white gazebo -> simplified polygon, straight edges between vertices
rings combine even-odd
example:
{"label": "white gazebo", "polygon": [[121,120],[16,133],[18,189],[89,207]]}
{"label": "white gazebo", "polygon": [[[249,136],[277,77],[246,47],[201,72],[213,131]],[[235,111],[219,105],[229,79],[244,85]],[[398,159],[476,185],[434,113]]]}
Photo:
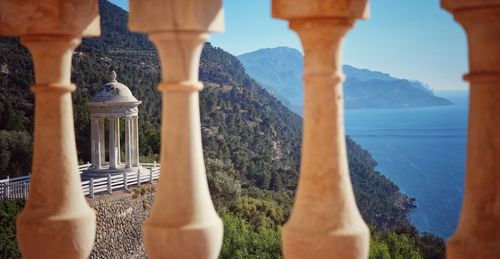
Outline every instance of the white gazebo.
{"label": "white gazebo", "polygon": [[[138,127],[138,107],[141,102],[136,99],[126,85],[119,83],[116,79],[116,71],[111,71],[111,82],[101,86],[97,93],[88,104],[91,116],[91,167],[84,174],[94,176],[105,175],[111,173],[122,173],[125,171],[136,171],[140,169],[139,156]],[[121,153],[120,132],[120,121],[124,121],[125,133],[124,152],[125,156],[124,163],[122,163]],[[105,127],[106,120],[108,123],[109,133],[108,140],[108,159],[106,162]]]}

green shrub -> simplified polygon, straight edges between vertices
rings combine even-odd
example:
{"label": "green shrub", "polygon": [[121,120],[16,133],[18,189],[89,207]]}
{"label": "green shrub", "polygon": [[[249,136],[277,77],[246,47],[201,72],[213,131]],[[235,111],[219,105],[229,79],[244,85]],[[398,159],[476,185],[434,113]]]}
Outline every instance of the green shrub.
{"label": "green shrub", "polygon": [[418,248],[414,239],[402,234],[398,234],[394,232],[388,232],[384,233],[375,231],[372,231],[372,235],[369,253],[369,258],[372,259],[423,259],[422,255]]}
{"label": "green shrub", "polygon": [[224,224],[224,238],[222,250],[220,256],[223,259],[227,258],[236,259],[257,258],[261,259],[274,258],[282,258],[281,251],[281,228],[272,228],[265,226],[255,227],[251,225],[242,218],[232,214],[223,214],[222,217]]}
{"label": "green shrub", "polygon": [[16,228],[15,221],[16,217],[21,211],[24,206],[25,202],[24,200],[13,200],[9,201],[0,201],[0,258],[22,258],[18,248],[16,237]]}

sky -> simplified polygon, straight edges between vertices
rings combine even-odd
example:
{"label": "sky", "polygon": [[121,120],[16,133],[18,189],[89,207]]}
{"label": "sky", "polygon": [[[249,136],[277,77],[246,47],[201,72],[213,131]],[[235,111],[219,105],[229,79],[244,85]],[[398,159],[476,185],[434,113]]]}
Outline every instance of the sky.
{"label": "sky", "polygon": [[[430,85],[433,89],[442,90],[467,89],[468,85],[462,80],[462,75],[468,71],[467,62],[467,46],[465,35],[461,27],[456,23],[448,12],[440,8],[439,0],[371,0],[370,5],[371,10],[370,17],[366,20],[358,21],[353,29],[347,34],[343,51],[343,63],[357,67],[389,73],[393,76],[406,79],[419,80]],[[270,48],[284,46],[295,48],[302,51],[300,43],[295,33],[288,29],[288,22],[271,18],[271,0],[224,0],[225,16],[225,32],[213,34],[209,40],[214,46],[220,47],[234,55],[238,55],[264,48]],[[128,11],[128,0],[110,0]]]}

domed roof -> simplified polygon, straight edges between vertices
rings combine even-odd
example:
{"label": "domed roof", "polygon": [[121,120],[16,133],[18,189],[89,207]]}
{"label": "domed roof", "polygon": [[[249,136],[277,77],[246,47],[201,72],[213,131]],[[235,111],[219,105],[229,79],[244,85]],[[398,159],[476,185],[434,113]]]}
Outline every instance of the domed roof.
{"label": "domed roof", "polygon": [[133,95],[129,88],[125,84],[119,83],[116,79],[116,75],[115,71],[112,71],[111,76],[111,82],[104,85],[100,87],[95,96],[92,98],[90,102],[95,103],[113,103],[134,102],[139,102]]}

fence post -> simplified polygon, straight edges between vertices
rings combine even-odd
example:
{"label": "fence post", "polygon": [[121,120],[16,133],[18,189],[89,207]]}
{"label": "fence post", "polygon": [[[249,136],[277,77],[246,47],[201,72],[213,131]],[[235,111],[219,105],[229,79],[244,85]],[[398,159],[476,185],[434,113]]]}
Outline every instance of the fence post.
{"label": "fence post", "polygon": [[108,192],[110,194],[112,194],[112,189],[111,178],[111,174],[108,174],[107,176]]}
{"label": "fence post", "polygon": [[11,177],[7,176],[7,181],[5,187],[5,195],[7,201],[10,197],[10,178]]}
{"label": "fence post", "polygon": [[154,182],[153,181],[153,168],[151,168],[149,169],[150,173],[150,183]]}
{"label": "fence post", "polygon": [[137,175],[137,183],[139,187],[140,185],[140,171],[138,168]]}
{"label": "fence post", "polygon": [[153,167],[156,168],[157,166],[156,161],[154,161],[154,163]]}
{"label": "fence post", "polygon": [[123,177],[124,185],[124,189],[127,190],[128,190],[128,174],[126,170],[125,171]]}
{"label": "fence post", "polygon": [[89,193],[91,198],[93,199],[94,197],[94,179],[92,178],[90,178],[89,183]]}
{"label": "fence post", "polygon": [[28,189],[29,185],[28,183],[30,182],[24,182],[22,183],[23,187],[23,193],[24,199],[27,199],[28,195]]}

